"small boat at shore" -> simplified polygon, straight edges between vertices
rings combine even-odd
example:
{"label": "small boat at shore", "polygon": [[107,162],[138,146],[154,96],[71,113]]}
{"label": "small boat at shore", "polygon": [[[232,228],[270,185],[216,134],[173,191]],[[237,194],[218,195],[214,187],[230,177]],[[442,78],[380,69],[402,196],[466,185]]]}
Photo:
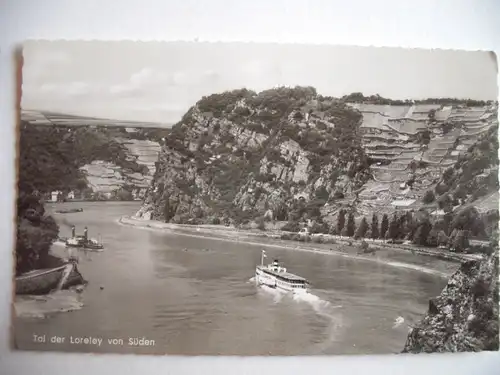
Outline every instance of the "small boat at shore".
{"label": "small boat at shore", "polygon": [[100,251],[104,249],[104,245],[99,241],[98,240],[93,238],[87,239],[83,236],[76,236],[71,238],[70,238],[65,241],[66,247],[71,248],[80,248],[89,250]]}
{"label": "small boat at shore", "polygon": [[54,212],[63,214],[70,213],[74,213],[83,212],[83,209],[81,208],[76,208],[72,209],[62,210],[57,210]]}
{"label": "small boat at shore", "polygon": [[83,235],[76,235],[76,230],[74,226],[72,228],[72,237],[70,238],[64,239],[65,246],[68,248],[79,248],[87,250],[98,251],[102,251],[104,248],[102,242],[96,239],[88,237],[88,231],[86,226]]}
{"label": "small boat at shore", "polygon": [[35,295],[46,294],[56,290],[66,289],[72,286],[87,284],[86,282],[78,270],[76,263],[70,262],[56,268],[34,270],[19,276],[15,277],[15,291],[17,295]]}
{"label": "small boat at shore", "polygon": [[304,278],[288,272],[286,268],[281,266],[277,260],[274,260],[271,264],[264,265],[263,259],[267,256],[264,250],[262,250],[261,265],[256,266],[255,279],[257,285],[263,285],[283,291],[297,293],[307,293],[309,282]]}

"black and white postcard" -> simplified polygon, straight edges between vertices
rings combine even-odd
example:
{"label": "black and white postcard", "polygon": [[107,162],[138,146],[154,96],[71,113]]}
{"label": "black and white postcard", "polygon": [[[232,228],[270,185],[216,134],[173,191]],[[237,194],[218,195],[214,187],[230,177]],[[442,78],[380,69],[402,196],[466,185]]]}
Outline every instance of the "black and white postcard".
{"label": "black and white postcard", "polygon": [[16,350],[173,355],[325,355],[495,351],[499,348],[498,232],[499,228],[497,58],[490,52],[286,44],[102,41],[29,41],[23,45],[18,152],[17,239],[13,253],[13,290],[12,345]]}

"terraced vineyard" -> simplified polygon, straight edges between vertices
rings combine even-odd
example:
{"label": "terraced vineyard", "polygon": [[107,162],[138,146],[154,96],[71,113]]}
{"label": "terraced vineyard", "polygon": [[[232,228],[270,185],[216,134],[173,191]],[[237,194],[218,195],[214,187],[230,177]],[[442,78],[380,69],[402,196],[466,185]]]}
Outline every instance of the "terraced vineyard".
{"label": "terraced vineyard", "polygon": [[[498,110],[495,105],[483,107],[443,106],[435,104],[407,106],[408,105],[396,106],[357,103],[351,105],[363,114],[363,123],[360,129],[362,133],[363,145],[367,154],[373,162],[371,166],[373,179],[364,185],[358,196],[358,211],[386,213],[398,208],[418,209],[421,205],[424,193],[435,186],[447,168],[454,165],[480,137],[493,127],[498,127]],[[498,208],[498,193],[494,193],[489,198],[477,203],[485,210]]]}

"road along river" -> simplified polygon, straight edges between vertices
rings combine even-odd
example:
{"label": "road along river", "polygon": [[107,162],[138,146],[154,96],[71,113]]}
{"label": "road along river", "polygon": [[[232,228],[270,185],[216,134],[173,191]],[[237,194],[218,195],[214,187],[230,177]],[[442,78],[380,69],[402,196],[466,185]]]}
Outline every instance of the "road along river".
{"label": "road along river", "polygon": [[[195,355],[291,355],[346,354],[379,354],[399,352],[403,348],[409,326],[419,320],[426,311],[429,298],[439,294],[446,282],[446,278],[405,267],[401,260],[390,266],[384,262],[282,248],[279,240],[264,240],[262,245],[256,246],[257,238],[245,243],[165,231],[139,228],[120,224],[118,218],[137,212],[140,203],[98,202],[53,204],[49,210],[82,206],[83,212],[54,216],[60,225],[60,236],[69,236],[71,224],[81,233],[86,225],[91,236],[100,236],[105,245],[104,253],[80,253],[80,270],[89,283],[81,295],[71,291],[61,291],[50,297],[16,298],[15,342],[18,349],[93,352]],[[275,291],[256,287],[253,281],[255,265],[259,263],[262,249],[266,249],[269,259],[278,258],[292,272],[309,279],[312,285],[310,293],[300,298],[293,298]],[[446,268],[443,261],[426,259],[427,265],[431,262]],[[66,309],[71,312],[46,313]]]}

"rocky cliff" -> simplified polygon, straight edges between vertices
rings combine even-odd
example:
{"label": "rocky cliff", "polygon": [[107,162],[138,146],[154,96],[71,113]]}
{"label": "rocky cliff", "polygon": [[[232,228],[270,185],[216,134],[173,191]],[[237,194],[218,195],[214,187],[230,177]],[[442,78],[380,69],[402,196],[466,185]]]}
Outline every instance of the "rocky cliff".
{"label": "rocky cliff", "polygon": [[222,219],[233,222],[239,222],[261,216],[265,214],[279,220],[287,220],[297,205],[304,201],[316,201],[316,212],[333,196],[341,197],[347,192],[359,189],[370,177],[367,158],[363,150],[358,132],[362,119],[360,112],[335,99],[323,97],[317,94],[315,88],[305,87],[287,88],[283,87],[257,93],[243,89],[204,97],[189,110],[180,122],[176,124],[162,146],[157,170],[144,205],[136,216],[180,223],[191,221],[209,222]]}
{"label": "rocky cliff", "polygon": [[497,246],[496,251],[482,260],[476,260],[463,263],[459,270],[450,278],[447,285],[439,296],[429,301],[429,308],[427,314],[418,325],[410,330],[403,352],[408,353],[433,352],[455,352],[493,350],[499,350],[499,279],[498,266],[499,256]]}
{"label": "rocky cliff", "polygon": [[[498,126],[498,104],[490,102],[461,101],[454,99],[429,99],[418,103],[410,101],[393,101],[377,97],[346,97],[338,99],[318,95],[313,87],[267,89],[259,94],[243,89],[205,97],[193,106],[165,139],[159,158],[159,169],[138,217],[178,222],[207,222],[221,218],[234,222],[255,218],[263,214],[278,220],[317,218],[333,223],[340,208],[348,206],[358,221],[364,216],[394,212],[396,200],[409,209],[417,210],[423,206],[430,207],[423,197],[431,190],[437,198],[432,204],[436,210],[442,208],[444,201],[451,201],[455,207],[470,202],[483,212],[498,209],[498,180],[494,178],[498,164],[496,138]],[[485,176],[487,181],[478,185],[471,183]]]}

